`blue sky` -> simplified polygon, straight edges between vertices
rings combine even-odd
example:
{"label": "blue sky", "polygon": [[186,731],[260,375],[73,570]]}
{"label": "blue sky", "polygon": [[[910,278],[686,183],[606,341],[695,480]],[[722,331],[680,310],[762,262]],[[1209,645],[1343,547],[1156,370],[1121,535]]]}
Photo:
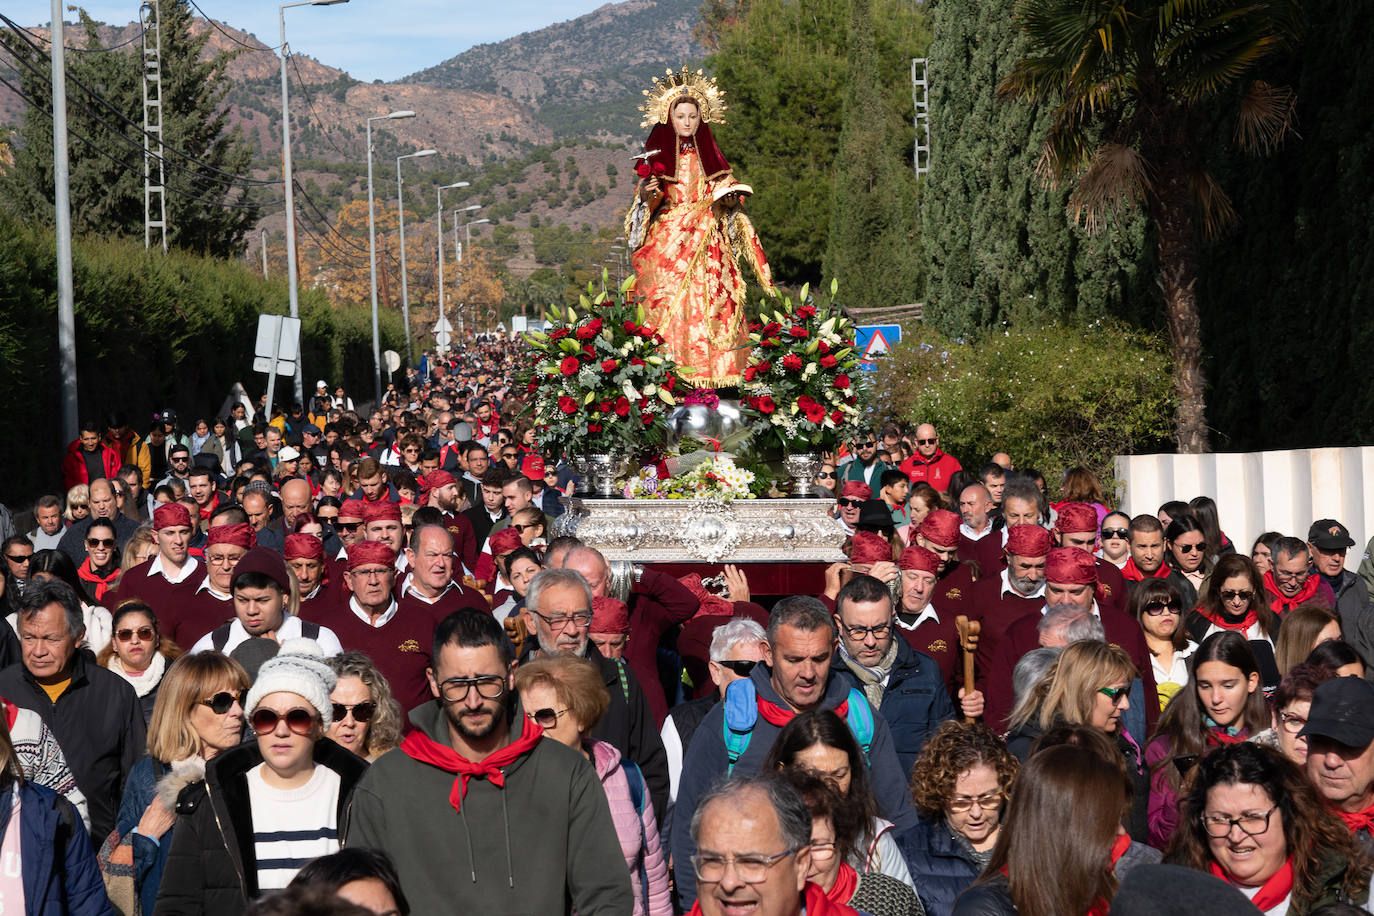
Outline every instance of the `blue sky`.
{"label": "blue sky", "polygon": [[[605,0],[505,0],[498,2],[473,2],[469,0],[351,0],[347,4],[325,7],[299,7],[287,11],[287,37],[295,51],[347,71],[359,80],[396,79],[445,60],[477,44],[498,41],[560,21],[575,18],[604,5]],[[251,33],[268,45],[279,43],[278,3],[268,0],[194,0],[208,16]],[[82,5],[96,19],[119,26],[137,20],[138,0],[90,0]],[[40,0],[9,0],[5,14],[26,25],[45,25],[51,18],[51,4]],[[76,17],[68,12],[68,22]]]}

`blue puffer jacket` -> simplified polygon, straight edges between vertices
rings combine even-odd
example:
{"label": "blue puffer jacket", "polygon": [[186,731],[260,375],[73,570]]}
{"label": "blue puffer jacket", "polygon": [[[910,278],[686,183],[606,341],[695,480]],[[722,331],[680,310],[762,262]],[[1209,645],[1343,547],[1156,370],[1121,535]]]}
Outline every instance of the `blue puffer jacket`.
{"label": "blue puffer jacket", "polygon": [[[913,650],[905,640],[894,636],[897,653],[880,706],[879,711],[888,724],[892,735],[892,741],[904,774],[909,774],[927,739],[945,721],[954,719],[956,713],[936,662],[928,656]],[[836,652],[830,668],[847,684],[862,691],[864,686]]]}
{"label": "blue puffer jacket", "polygon": [[922,816],[915,827],[896,838],[898,845],[905,858],[915,887],[929,916],[950,916],[957,897],[970,886],[981,870],[954,839],[943,818],[933,821]]}
{"label": "blue puffer jacket", "polygon": [[[70,804],[45,787],[29,783],[20,787],[21,868],[25,899],[24,912],[27,916],[116,916],[116,912],[108,899],[96,858],[85,827]],[[10,822],[13,787],[0,792],[0,837],[13,826]],[[58,806],[66,806],[65,816]]]}

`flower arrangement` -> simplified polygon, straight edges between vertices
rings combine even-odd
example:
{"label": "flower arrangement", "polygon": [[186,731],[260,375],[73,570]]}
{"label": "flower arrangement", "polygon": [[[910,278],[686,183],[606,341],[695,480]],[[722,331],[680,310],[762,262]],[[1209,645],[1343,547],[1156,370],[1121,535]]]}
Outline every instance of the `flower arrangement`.
{"label": "flower arrangement", "polygon": [[757,498],[756,485],[759,481],[754,472],[737,466],[730,456],[718,455],[711,459],[701,462],[682,474],[660,481],[655,465],[644,468],[626,484],[624,494],[627,498],[684,499],[714,498],[724,500]]}
{"label": "flower arrangement", "polygon": [[517,390],[523,388],[527,410],[533,413],[536,437],[544,454],[551,458],[606,454],[622,457],[655,452],[664,441],[666,415],[677,403],[673,391],[683,384],[672,361],[661,354],[662,336],[645,322],[644,309],[627,297],[635,282],[631,276],[618,291],[594,293],[589,283],[588,294],[580,297],[580,309],[551,307],[547,312],[548,330],[524,334],[529,359],[517,379]]}
{"label": "flower arrangement", "polygon": [[641,160],[635,167],[635,171],[641,178],[646,179],[660,177],[666,175],[666,166],[661,162],[653,162],[652,164],[646,160]]}
{"label": "flower arrangement", "polygon": [[755,419],[755,443],[765,446],[776,443],[786,453],[829,451],[856,435],[860,419],[855,373],[860,362],[853,323],[833,300],[839,284],[832,280],[830,305],[815,306],[807,285],[802,288],[798,304],[785,297],[782,309],[747,325],[752,345],[743,376],[743,413]]}

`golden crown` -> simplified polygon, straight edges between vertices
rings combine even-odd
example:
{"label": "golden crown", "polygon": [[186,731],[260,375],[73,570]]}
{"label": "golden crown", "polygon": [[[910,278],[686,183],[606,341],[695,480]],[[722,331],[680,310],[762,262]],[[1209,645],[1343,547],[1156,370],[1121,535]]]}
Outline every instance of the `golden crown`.
{"label": "golden crown", "polygon": [[638,109],[646,115],[640,127],[647,127],[668,122],[673,105],[684,97],[692,99],[698,106],[702,122],[724,124],[723,115],[727,108],[723,101],[725,92],[719,89],[714,78],[705,76],[702,70],[691,72],[685,64],[679,73],[668,68],[666,78],[655,78],[653,88],[642,91],[648,100]]}

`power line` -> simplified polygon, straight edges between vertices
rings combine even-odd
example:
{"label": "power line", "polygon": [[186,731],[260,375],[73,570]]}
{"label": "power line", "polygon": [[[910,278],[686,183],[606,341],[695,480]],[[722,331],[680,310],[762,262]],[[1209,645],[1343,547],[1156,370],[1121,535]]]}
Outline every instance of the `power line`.
{"label": "power line", "polygon": [[[80,53],[104,53],[116,50],[141,40],[143,34],[140,32],[133,37],[116,45],[104,47],[90,48],[75,47],[63,44],[64,50]],[[35,41],[44,42],[50,45],[52,41],[24,27],[14,26],[19,30],[32,37]]]}
{"label": "power line", "polygon": [[254,51],[275,51],[282,46],[250,45],[242,41],[222,27],[212,18],[193,0],[189,0],[190,4],[198,11],[207,22],[232,42],[244,48]]}
{"label": "power line", "polygon": [[341,149],[333,140],[329,133],[328,126],[316,111],[313,102],[313,98],[296,62],[296,55],[288,50],[287,55],[295,72],[301,88],[305,95],[308,108],[321,130],[326,141],[337,152],[346,157],[350,154]]}

